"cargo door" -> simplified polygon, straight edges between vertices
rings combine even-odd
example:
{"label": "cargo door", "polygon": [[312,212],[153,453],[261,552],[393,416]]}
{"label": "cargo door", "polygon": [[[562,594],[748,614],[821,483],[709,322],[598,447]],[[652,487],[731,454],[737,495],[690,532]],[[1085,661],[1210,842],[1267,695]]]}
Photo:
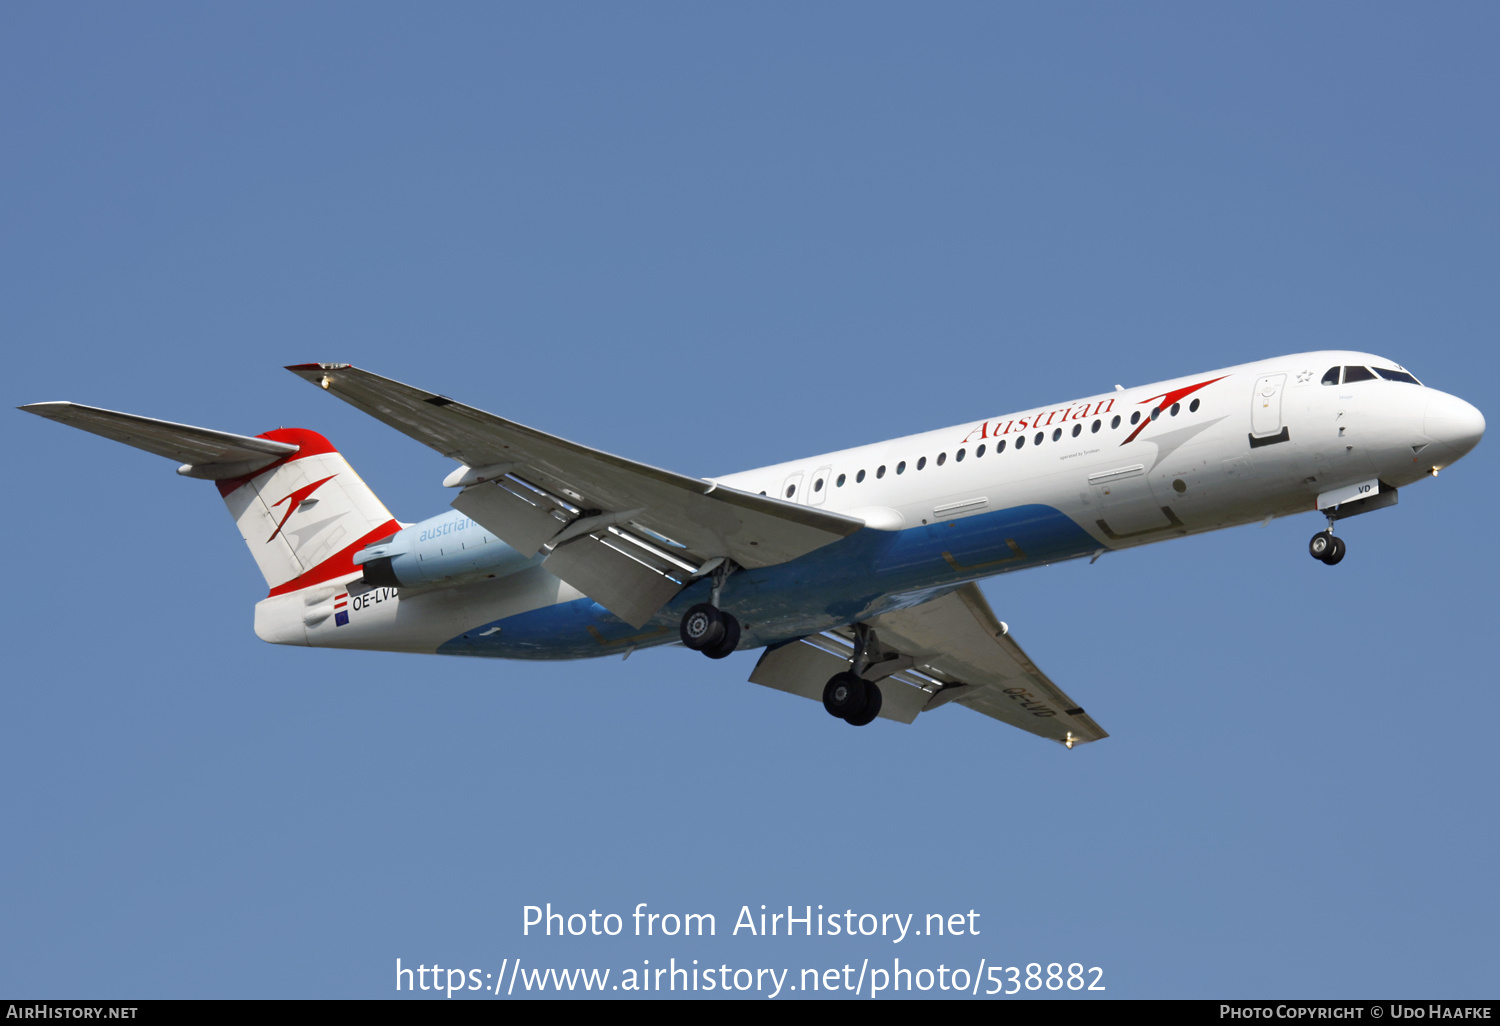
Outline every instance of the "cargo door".
{"label": "cargo door", "polygon": [[1111,541],[1117,541],[1155,534],[1182,526],[1169,509],[1164,509],[1153,496],[1144,464],[1135,463],[1088,474],[1088,483],[1098,506],[1098,517],[1093,525]]}

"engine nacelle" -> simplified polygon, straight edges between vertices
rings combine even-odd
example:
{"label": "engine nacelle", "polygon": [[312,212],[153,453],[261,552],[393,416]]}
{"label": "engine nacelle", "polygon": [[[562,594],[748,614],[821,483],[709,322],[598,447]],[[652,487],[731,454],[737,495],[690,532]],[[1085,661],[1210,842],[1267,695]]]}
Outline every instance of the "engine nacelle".
{"label": "engine nacelle", "polygon": [[453,511],[410,526],[355,554],[352,561],[362,566],[364,583],[377,587],[405,587],[462,582],[467,580],[506,576],[541,562],[546,553],[526,558],[461,512]]}

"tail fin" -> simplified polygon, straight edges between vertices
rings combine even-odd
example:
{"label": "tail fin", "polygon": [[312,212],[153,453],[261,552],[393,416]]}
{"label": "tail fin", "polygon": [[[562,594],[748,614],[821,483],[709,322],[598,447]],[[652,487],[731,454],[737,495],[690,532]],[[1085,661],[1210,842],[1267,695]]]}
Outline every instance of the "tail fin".
{"label": "tail fin", "polygon": [[370,543],[398,531],[401,526],[327,439],[314,431],[282,428],[252,438],[63,402],[31,404],[21,409],[167,457],[185,461],[177,470],[182,475],[214,480],[274,597],[356,572],[351,556]]}
{"label": "tail fin", "polygon": [[400,530],[400,525],[339,452],[321,434],[305,429],[278,429],[257,437],[297,445],[297,451],[249,473],[215,482],[274,596],[357,572],[351,557],[370,543]]}

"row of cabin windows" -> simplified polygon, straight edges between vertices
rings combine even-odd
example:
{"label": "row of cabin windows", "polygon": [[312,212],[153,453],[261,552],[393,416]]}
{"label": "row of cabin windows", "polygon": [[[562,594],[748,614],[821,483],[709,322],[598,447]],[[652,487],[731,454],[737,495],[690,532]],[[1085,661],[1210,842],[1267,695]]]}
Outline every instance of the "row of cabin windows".
{"label": "row of cabin windows", "polygon": [[1320,381],[1324,385],[1332,385],[1347,384],[1361,381],[1376,380],[1376,376],[1392,381],[1421,385],[1416,378],[1407,372],[1376,367],[1373,374],[1370,369],[1362,366],[1336,366],[1328,369]]}
{"label": "row of cabin windows", "polygon": [[[1031,441],[1034,446],[1045,442],[1048,431],[1036,431]],[[974,450],[974,459],[982,458],[988,450],[988,443],[982,443]],[[1002,438],[994,443],[993,451],[998,454],[1007,448],[1007,439]],[[1073,425],[1070,434],[1075,438],[1081,435],[1084,425],[1079,421]],[[1201,401],[1195,397],[1188,406],[1188,411],[1195,414],[1200,409]],[[1052,441],[1060,441],[1064,429],[1058,426],[1050,432]],[[1129,418],[1130,425],[1138,425],[1142,418],[1142,412],[1134,411]],[[1123,417],[1115,414],[1109,425],[1111,430],[1119,429]],[[1090,426],[1090,433],[1098,433],[1103,425],[1102,419],[1095,419]],[[1014,449],[1023,449],[1027,443],[1026,435],[1015,438]],[[1167,412],[1169,416],[1176,417],[1181,411],[1181,403],[1174,403]],[[966,457],[967,450],[961,447],[954,455],[954,462],[962,462]],[[907,461],[899,461],[895,467],[895,474],[902,475],[907,468]],[[847,481],[847,475],[840,472],[835,481],[835,487],[843,487]],[[821,492],[826,481],[819,477],[813,484],[813,492]],[[934,461],[937,466],[943,466],[947,460],[947,452],[941,452]],[[924,456],[918,458],[915,465],[917,471],[924,470],[928,459]],[[881,464],[874,473],[877,480],[886,476],[887,467]],[[786,485],[785,498],[794,498],[797,485]],[[863,483],[866,478],[866,471],[862,469],[855,474],[855,483]],[[1150,419],[1155,420],[1164,412],[1159,406],[1150,410]]]}

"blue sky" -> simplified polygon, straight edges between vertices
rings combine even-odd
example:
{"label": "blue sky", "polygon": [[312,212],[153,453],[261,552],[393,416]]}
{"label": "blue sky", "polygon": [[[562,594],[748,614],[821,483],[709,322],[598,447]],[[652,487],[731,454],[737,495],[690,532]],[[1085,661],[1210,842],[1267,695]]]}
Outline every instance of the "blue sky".
{"label": "blue sky", "polygon": [[[293,379],[284,363],[345,360],[601,448],[705,477],[1300,349],[1343,347],[1380,352],[1494,416],[1498,17],[1492,5],[856,5],[10,5],[0,12],[0,318],[9,405],[62,398],[239,432],[303,425],[327,434],[401,519],[445,510],[447,461]],[[212,488],[176,477],[167,461],[13,412],[5,426],[6,682],[0,693],[0,993],[41,996],[384,996],[402,965],[632,968],[673,958],[740,967],[1067,963],[1102,966],[1111,997],[1493,997],[1497,929],[1493,629],[1493,440],[1388,510],[1346,524],[1350,556],[1334,571],[1306,557],[1311,515],[994,579],[983,590],[1030,654],[1114,736],[1071,753],[962,710],[853,731],[808,703],[746,683],[755,652],[714,663],[676,648],[614,661],[536,664],[272,648],[253,637],[250,611],[265,589]],[[980,911],[980,937],[794,940],[726,936],[742,904],[906,913]],[[715,939],[523,938],[521,908],[548,902],[563,910],[713,912]]]}

